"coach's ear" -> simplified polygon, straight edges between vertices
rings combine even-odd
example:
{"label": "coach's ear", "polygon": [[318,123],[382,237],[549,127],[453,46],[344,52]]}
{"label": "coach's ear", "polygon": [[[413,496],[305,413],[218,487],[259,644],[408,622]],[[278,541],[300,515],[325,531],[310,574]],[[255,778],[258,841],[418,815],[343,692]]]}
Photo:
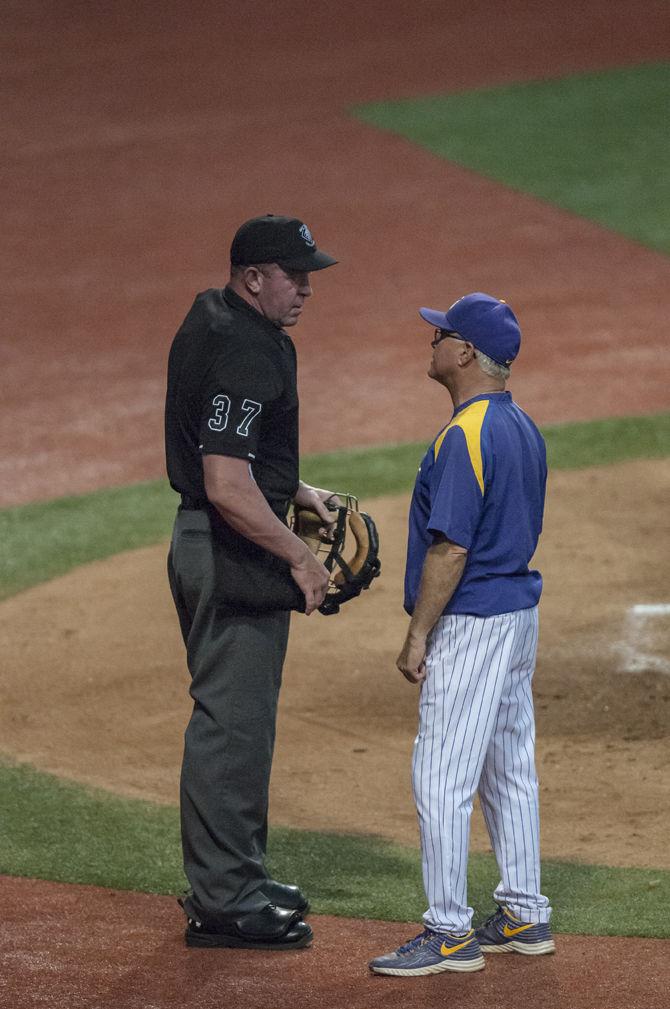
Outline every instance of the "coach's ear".
{"label": "coach's ear", "polygon": [[458,365],[461,367],[466,367],[475,357],[475,349],[473,344],[467,341],[461,341],[462,345],[459,349],[458,360]]}

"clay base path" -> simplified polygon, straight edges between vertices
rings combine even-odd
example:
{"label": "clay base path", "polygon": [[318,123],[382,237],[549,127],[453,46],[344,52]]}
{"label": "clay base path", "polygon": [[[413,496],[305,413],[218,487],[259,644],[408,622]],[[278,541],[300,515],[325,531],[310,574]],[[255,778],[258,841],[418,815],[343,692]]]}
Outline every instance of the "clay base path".
{"label": "clay base path", "polygon": [[172,898],[26,880],[2,878],[3,918],[0,930],[4,960],[14,968],[0,982],[0,1005],[26,1009],[49,1006],[76,1009],[175,1009],[196,1004],[201,1009],[275,1007],[372,1009],[413,1005],[473,1009],[513,1006],[517,1009],[593,1009],[609,1005],[638,1009],[667,1009],[670,980],[670,941],[596,937],[558,936],[556,956],[533,959],[516,956],[488,956],[486,970],[470,975],[446,974],[409,980],[370,976],[366,965],[369,958],[394,947],[414,934],[417,925],[312,916],[316,940],[312,949],[288,953],[218,950],[187,950],[183,944],[181,916]]}

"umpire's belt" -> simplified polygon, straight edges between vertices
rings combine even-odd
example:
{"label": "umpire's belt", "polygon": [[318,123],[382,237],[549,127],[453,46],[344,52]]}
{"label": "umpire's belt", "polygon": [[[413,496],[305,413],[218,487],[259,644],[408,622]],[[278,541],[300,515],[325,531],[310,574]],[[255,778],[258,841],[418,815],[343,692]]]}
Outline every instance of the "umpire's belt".
{"label": "umpire's belt", "polygon": [[210,502],[206,499],[201,499],[195,498],[185,494],[181,494],[181,508],[185,510],[199,510],[207,508]]}

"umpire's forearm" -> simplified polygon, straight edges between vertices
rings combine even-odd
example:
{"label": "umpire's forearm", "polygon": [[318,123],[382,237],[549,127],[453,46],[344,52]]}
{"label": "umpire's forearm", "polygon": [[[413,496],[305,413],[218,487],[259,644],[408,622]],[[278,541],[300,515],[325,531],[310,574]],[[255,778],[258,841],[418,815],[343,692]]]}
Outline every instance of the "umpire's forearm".
{"label": "umpire's forearm", "polygon": [[305,562],[310,553],[307,547],[273,512],[252,477],[246,461],[215,456],[206,456],[203,461],[205,488],[208,499],[231,527],[253,542],[286,561],[293,567]]}
{"label": "umpire's forearm", "polygon": [[424,563],[419,592],[408,630],[408,638],[425,639],[436,623],[452,596],[462,576],[468,553],[462,548],[448,541],[444,541],[433,545],[428,551]]}

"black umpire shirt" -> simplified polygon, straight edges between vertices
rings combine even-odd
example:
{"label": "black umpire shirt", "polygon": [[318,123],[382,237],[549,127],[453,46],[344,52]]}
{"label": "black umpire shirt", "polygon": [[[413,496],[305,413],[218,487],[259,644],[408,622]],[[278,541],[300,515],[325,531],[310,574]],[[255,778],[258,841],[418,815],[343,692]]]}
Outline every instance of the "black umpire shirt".
{"label": "black umpire shirt", "polygon": [[195,501],[206,501],[202,461],[204,453],[249,459],[255,481],[275,514],[284,519],[299,482],[298,439],[298,403],[296,379],[296,352],[290,337],[239,297],[230,287],[211,289],[199,294],[175,337],[169,355],[165,421],[167,471],[172,488]]}

